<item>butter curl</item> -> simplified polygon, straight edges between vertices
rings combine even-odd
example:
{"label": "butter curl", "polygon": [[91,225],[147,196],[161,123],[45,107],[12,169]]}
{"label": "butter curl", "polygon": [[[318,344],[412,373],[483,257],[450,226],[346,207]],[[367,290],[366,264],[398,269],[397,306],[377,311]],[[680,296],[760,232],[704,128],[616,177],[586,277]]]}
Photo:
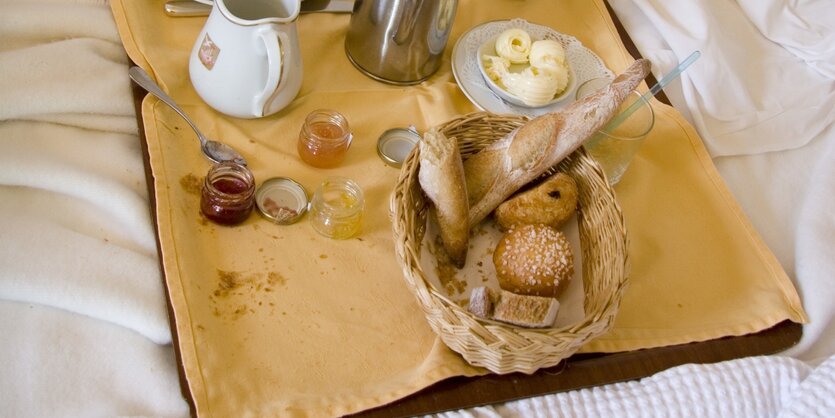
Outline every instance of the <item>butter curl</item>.
{"label": "butter curl", "polygon": [[503,31],[498,37],[495,44],[495,48],[497,55],[508,60],[513,64],[527,63],[532,44],[530,36],[526,31],[518,28],[513,28]]}

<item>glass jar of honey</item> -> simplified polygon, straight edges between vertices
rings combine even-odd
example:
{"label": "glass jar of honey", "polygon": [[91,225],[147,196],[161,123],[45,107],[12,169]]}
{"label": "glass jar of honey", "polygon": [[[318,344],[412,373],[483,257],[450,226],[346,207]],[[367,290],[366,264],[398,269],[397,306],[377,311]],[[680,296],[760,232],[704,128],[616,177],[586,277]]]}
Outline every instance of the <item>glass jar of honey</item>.
{"label": "glass jar of honey", "polygon": [[330,168],[339,165],[343,160],[351,144],[352,138],[347,119],[341,114],[335,111],[322,109],[313,111],[307,116],[299,134],[297,149],[300,157],[305,163],[318,168]]}
{"label": "glass jar of honey", "polygon": [[208,219],[219,224],[228,225],[234,225],[242,222],[251,214],[254,204],[255,180],[251,171],[245,166],[231,162],[222,162],[212,166],[205,178],[201,194],[201,211]]}
{"label": "glass jar of honey", "polygon": [[311,202],[310,213],[312,225],[316,231],[327,237],[335,239],[345,239],[355,236],[360,230],[364,206],[364,199],[362,190],[358,184],[352,180],[340,177],[332,177],[324,180],[315,192]]}

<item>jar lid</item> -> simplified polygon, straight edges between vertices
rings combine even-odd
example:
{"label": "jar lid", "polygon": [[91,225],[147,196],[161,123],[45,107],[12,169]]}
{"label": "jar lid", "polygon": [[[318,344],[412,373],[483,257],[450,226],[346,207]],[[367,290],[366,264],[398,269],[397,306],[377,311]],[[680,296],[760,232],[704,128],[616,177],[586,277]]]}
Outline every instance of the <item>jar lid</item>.
{"label": "jar lid", "polygon": [[385,131],[378,140],[377,145],[377,152],[380,157],[386,164],[396,168],[399,168],[421,138],[414,126],[407,128],[395,128]]}
{"label": "jar lid", "polygon": [[302,217],[307,210],[308,206],[308,200],[306,191],[299,183],[289,178],[283,177],[276,177],[265,180],[256,193],[255,201],[260,213],[266,218],[277,224],[286,225],[295,223]]}

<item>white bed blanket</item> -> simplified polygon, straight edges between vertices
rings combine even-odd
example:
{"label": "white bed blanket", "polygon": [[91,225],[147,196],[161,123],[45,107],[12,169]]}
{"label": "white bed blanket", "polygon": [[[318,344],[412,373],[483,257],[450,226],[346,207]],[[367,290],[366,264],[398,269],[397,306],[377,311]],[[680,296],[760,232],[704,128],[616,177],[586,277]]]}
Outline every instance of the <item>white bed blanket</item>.
{"label": "white bed blanket", "polygon": [[0,417],[94,416],[186,416],[189,410],[180,393],[163,291],[127,69],[127,59],[106,1],[0,1],[0,237],[0,362]]}
{"label": "white bed blanket", "polygon": [[[139,139],[127,72],[127,60],[106,2],[93,0],[0,0],[0,189],[0,336],[0,417],[91,416],[186,417],[189,411],[180,391],[150,215]],[[691,415],[701,411],[720,416],[772,416],[817,407],[832,413],[834,359],[818,365],[787,357],[770,356],[704,366],[692,365],[671,369],[644,380],[450,413],[446,415],[498,416]],[[823,158],[833,158],[825,141],[814,138],[803,143],[817,148],[815,163],[787,171],[797,173],[780,177],[780,190],[798,199],[793,222],[767,226],[772,217],[782,216],[785,205],[775,198],[756,193],[769,185],[751,184],[752,191],[735,189],[756,223],[797,281],[813,322],[797,358],[826,360],[835,350],[819,341],[834,334],[816,322],[827,315],[821,302],[829,287],[819,287],[805,277],[835,276],[830,260],[833,219],[820,213],[834,189],[831,175],[811,185],[805,181],[814,173],[830,170]],[[790,167],[808,156],[793,151],[760,159],[749,156],[732,157],[731,163],[717,160],[732,185],[739,186],[746,175],[763,176],[772,166]],[[827,74],[829,61],[822,59],[813,64],[815,73]],[[673,62],[668,54],[658,69]],[[816,62],[812,54],[804,60]]]}
{"label": "white bed blanket", "polygon": [[501,405],[437,414],[438,418],[477,418],[538,417],[561,418],[645,417],[668,418],[672,417],[753,418],[776,417],[835,417],[835,357],[812,369],[806,363],[787,357],[772,356],[747,358],[709,365],[685,365],[670,369],[639,381],[614,384],[522,400]]}

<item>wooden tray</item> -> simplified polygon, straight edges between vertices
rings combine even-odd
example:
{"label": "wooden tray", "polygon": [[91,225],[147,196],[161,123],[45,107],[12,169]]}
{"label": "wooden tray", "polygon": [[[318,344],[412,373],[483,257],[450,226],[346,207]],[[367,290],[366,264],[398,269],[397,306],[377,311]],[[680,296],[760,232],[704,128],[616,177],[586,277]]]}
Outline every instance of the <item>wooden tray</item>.
{"label": "wooden tray", "polygon": [[[659,348],[611,354],[576,354],[553,368],[539,370],[533,374],[489,375],[471,378],[457,377],[440,382],[412,395],[387,405],[352,415],[356,417],[379,417],[412,416],[498,403],[548,394],[643,378],[672,367],[689,363],[712,363],[750,356],[775,354],[796,344],[802,336],[802,325],[789,321],[784,322],[758,333],[737,337],[728,337],[710,341]],[[141,104],[146,92],[132,83],[133,92],[149,192],[151,214],[156,224],[154,184],[150,168],[146,139],[141,114]],[[183,396],[191,406],[192,416],[196,411],[180,361],[179,345],[177,333],[173,333],[173,345],[177,359]],[[607,2],[607,8],[628,51],[635,57],[640,57],[639,52]],[[655,97],[669,105],[669,99],[661,92]],[[169,318],[173,322],[174,315],[169,302]],[[651,74],[647,79],[648,84],[654,84],[655,80]],[[172,329],[177,329],[171,322]]]}

